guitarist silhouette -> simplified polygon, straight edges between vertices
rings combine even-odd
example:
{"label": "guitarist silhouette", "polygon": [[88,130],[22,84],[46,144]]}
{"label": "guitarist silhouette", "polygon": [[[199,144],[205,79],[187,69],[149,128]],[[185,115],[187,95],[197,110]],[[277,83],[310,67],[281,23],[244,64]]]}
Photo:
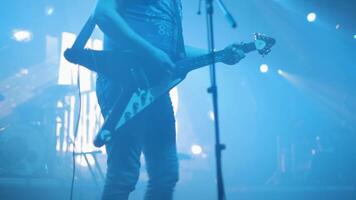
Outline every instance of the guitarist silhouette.
{"label": "guitarist silhouette", "polygon": [[[171,80],[175,75],[178,66],[197,68],[199,67],[185,64],[183,59],[194,58],[200,58],[195,61],[207,66],[213,55],[204,55],[206,51],[184,45],[181,22],[181,0],[98,0],[93,16],[95,22],[104,33],[104,52],[97,52],[88,50],[68,49],[65,53],[65,57],[71,62],[81,64],[93,70],[98,72],[97,87],[98,100],[105,119],[105,124],[109,124],[109,117],[115,114],[115,107],[122,107],[123,111],[126,103],[131,102],[135,95],[142,100],[150,101],[149,96],[158,97],[121,128],[119,133],[105,141],[108,156],[107,161],[108,166],[105,186],[102,196],[102,200],[127,200],[130,194],[134,189],[139,176],[141,152],[145,158],[149,178],[145,200],[169,200],[173,198],[173,193],[178,177],[178,164],[176,144],[175,122],[173,110],[168,91],[163,90],[163,94],[156,95],[155,90],[139,93],[136,88],[148,89],[150,84],[157,85],[167,79]],[[244,57],[244,48],[249,51],[249,46],[232,46],[218,54],[222,59],[215,58],[214,60],[234,65]],[[91,56],[91,60],[83,61],[83,57]],[[131,89],[134,95],[126,95]],[[100,147],[104,142],[95,145]],[[177,83],[172,84],[177,84],[183,79],[178,79]],[[230,50],[235,53],[227,54]],[[126,99],[126,101],[117,101],[121,99]],[[133,110],[136,110],[133,102]],[[185,75],[189,70],[184,71]],[[122,52],[117,54],[112,52]],[[142,72],[146,76],[141,76]]]}

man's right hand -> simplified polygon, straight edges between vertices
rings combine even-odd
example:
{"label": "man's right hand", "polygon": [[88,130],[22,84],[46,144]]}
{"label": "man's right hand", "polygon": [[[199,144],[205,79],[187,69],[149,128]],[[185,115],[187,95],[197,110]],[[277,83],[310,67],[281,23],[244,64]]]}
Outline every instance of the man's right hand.
{"label": "man's right hand", "polygon": [[114,41],[126,41],[129,47],[141,55],[139,56],[145,58],[142,63],[146,64],[153,65],[152,67],[156,67],[164,72],[171,74],[174,68],[174,64],[168,55],[163,51],[155,47],[134,31],[126,22],[122,17],[117,10],[121,5],[123,1],[111,0],[99,0],[95,9],[93,17],[95,21],[101,30],[109,37]]}
{"label": "man's right hand", "polygon": [[170,75],[174,72],[175,66],[175,65],[167,53],[158,48],[154,47],[149,51],[148,58],[150,60],[150,64],[154,65],[151,67],[154,67]]}

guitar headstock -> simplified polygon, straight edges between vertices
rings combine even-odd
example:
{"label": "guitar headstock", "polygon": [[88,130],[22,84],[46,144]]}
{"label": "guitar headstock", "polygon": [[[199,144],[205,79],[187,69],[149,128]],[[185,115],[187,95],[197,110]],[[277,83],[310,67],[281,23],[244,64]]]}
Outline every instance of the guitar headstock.
{"label": "guitar headstock", "polygon": [[272,38],[260,33],[254,33],[255,41],[255,46],[258,52],[263,56],[264,56],[271,52],[271,47],[275,45],[276,41],[274,38]]}
{"label": "guitar headstock", "polygon": [[222,62],[226,64],[231,65],[235,64],[245,57],[245,54],[256,50],[260,55],[264,56],[271,52],[271,48],[275,45],[276,41],[275,39],[259,33],[255,33],[254,36],[254,40],[253,42],[245,43],[235,43],[226,47],[224,50],[215,53],[215,62]]}

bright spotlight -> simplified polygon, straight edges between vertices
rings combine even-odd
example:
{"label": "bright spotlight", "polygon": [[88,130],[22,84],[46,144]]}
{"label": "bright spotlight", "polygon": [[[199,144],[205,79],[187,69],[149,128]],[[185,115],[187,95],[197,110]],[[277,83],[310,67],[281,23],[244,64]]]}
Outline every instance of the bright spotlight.
{"label": "bright spotlight", "polygon": [[216,120],[215,119],[214,111],[209,111],[208,116],[209,114],[209,119],[212,121]]}
{"label": "bright spotlight", "polygon": [[27,68],[23,68],[20,70],[20,74],[23,75],[28,75],[29,71]]}
{"label": "bright spotlight", "polygon": [[311,152],[312,155],[315,155],[316,154],[316,150],[314,149],[312,149]]}
{"label": "bright spotlight", "polygon": [[191,147],[191,151],[194,155],[198,155],[202,153],[202,147],[199,145],[192,145]]}
{"label": "bright spotlight", "polygon": [[32,33],[30,31],[26,30],[14,30],[12,35],[13,39],[19,42],[28,42],[32,40]]}
{"label": "bright spotlight", "polygon": [[313,12],[309,13],[307,16],[307,20],[310,22],[314,22],[316,19],[317,15]]}
{"label": "bright spotlight", "polygon": [[46,7],[45,11],[46,15],[50,16],[53,15],[54,11],[54,7],[50,6],[47,6],[49,7]]}
{"label": "bright spotlight", "polygon": [[269,66],[266,64],[262,64],[260,67],[261,74],[262,73],[267,73],[269,69]]}
{"label": "bright spotlight", "polygon": [[283,75],[284,72],[283,71],[279,69],[278,72],[279,75]]}
{"label": "bright spotlight", "polygon": [[354,33],[353,38],[356,39],[356,34],[355,35]]}

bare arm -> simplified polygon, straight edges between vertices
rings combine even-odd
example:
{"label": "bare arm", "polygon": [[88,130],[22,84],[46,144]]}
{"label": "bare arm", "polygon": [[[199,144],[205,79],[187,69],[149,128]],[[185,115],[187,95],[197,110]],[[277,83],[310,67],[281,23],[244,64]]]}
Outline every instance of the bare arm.
{"label": "bare arm", "polygon": [[93,17],[100,29],[109,37],[114,41],[124,40],[135,50],[141,53],[148,53],[154,49],[152,45],[131,29],[127,23],[117,11],[122,5],[122,1],[112,0],[98,0],[94,13]]}
{"label": "bare arm", "polygon": [[150,61],[155,65],[162,68],[169,70],[173,68],[174,64],[166,53],[152,45],[146,40],[134,31],[125,21],[117,10],[120,10],[120,6],[123,6],[124,1],[131,1],[129,0],[98,0],[95,10],[93,15],[94,19],[99,27],[108,37],[114,41],[120,41],[124,40],[138,55],[146,57]]}
{"label": "bare arm", "polygon": [[202,49],[196,47],[192,47],[192,46],[187,45],[185,46],[186,56],[188,58],[192,58],[201,56],[209,53],[208,50]]}

